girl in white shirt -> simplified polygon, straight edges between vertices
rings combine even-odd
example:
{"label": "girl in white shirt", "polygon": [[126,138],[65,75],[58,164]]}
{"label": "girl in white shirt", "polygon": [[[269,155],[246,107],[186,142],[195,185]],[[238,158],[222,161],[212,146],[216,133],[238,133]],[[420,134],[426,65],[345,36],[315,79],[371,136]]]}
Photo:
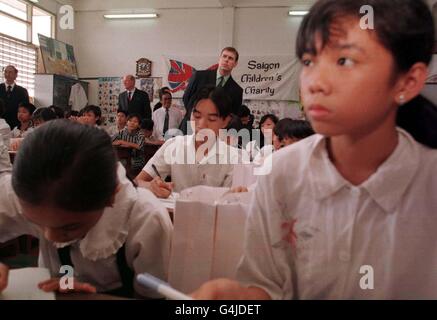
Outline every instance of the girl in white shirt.
{"label": "girl in white shirt", "polygon": [[245,148],[249,155],[251,160],[258,164],[261,164],[264,158],[268,156],[274,151],[272,142],[273,138],[273,130],[277,122],[278,122],[278,118],[273,114],[266,114],[260,119],[259,126],[259,137],[256,137],[256,139],[251,141],[247,144]]}
{"label": "girl in white shirt", "polygon": [[[274,154],[271,174],[259,178],[246,227],[245,251],[239,266],[237,278],[240,282],[229,280],[215,280],[204,285],[193,295],[197,298],[255,299],[437,299],[437,150],[437,134],[434,128],[437,118],[435,106],[419,95],[427,77],[427,66],[431,60],[434,43],[434,27],[431,14],[425,2],[420,0],[319,0],[302,22],[297,41],[297,54],[304,66],[300,78],[303,104],[316,134]],[[371,4],[374,12],[374,28],[363,29],[360,7]],[[396,125],[409,129],[408,133]]]}
{"label": "girl in white shirt", "polygon": [[49,269],[53,278],[39,284],[40,288],[46,291],[64,290],[60,287],[59,274],[61,265],[73,266],[75,279],[73,291],[102,292],[131,297],[134,293],[149,297],[155,297],[154,293],[143,290],[134,280],[135,275],[142,272],[149,272],[162,279],[166,279],[172,227],[168,212],[148,190],[136,189],[127,178],[123,167],[117,164],[110,137],[102,130],[66,120],[53,120],[40,127],[25,139],[15,160],[12,175],[7,150],[4,145],[0,145],[0,183],[2,191],[0,195],[0,243],[24,234],[29,234],[39,238],[40,253],[38,265]]}

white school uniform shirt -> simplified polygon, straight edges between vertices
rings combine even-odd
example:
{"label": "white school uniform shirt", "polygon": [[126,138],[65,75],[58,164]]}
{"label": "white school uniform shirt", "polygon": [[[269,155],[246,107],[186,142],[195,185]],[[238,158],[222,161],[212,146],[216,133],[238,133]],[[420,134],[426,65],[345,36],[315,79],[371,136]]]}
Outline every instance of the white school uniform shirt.
{"label": "white school uniform shirt", "polygon": [[[163,140],[164,138],[163,130],[164,128],[164,123],[166,111],[164,107],[162,107],[153,112],[152,119],[154,122],[154,126],[153,135],[156,139]],[[177,108],[173,106],[170,106],[169,111],[169,124],[167,134],[171,133],[171,129],[178,129],[181,122],[183,118],[181,111]]]}
{"label": "white school uniform shirt", "polygon": [[[374,174],[359,186],[354,186],[342,177],[331,162],[326,149],[326,139],[320,135],[315,135],[274,153],[271,174],[259,177],[246,226],[245,250],[238,269],[238,279],[244,284],[262,288],[274,299],[437,299],[437,152],[418,143],[406,132],[398,129],[399,142],[394,152],[377,170]],[[373,269],[373,290],[365,289],[370,272],[367,266]]]}
{"label": "white school uniform shirt", "polygon": [[0,118],[0,136],[1,136],[5,146],[9,146],[12,133],[9,124],[2,118]]}
{"label": "white school uniform shirt", "polygon": [[[124,168],[119,164],[118,172],[121,188],[116,195],[114,207],[107,207],[99,221],[87,234],[84,238],[71,244],[71,259],[74,266],[75,280],[82,282],[87,282],[95,286],[99,293],[115,289],[122,286],[116,261],[116,252],[125,244],[127,265],[136,273],[148,272],[163,280],[167,280],[170,247],[172,230],[172,224],[167,211],[153,194],[144,188],[135,189],[126,177]],[[21,207],[11,185],[10,163],[8,155],[4,145],[0,145],[0,184],[2,192],[0,194],[0,242],[4,242],[12,238],[25,234],[33,235],[39,239],[40,250],[38,265],[49,269],[52,277],[59,276],[60,263],[56,249],[65,245],[52,243],[45,239],[41,229],[29,221],[23,216]],[[157,297],[156,293],[144,289],[135,282],[134,287],[135,291],[142,295],[149,297]]]}
{"label": "white school uniform shirt", "polygon": [[11,134],[11,138],[24,138],[30,133],[35,129],[32,127],[27,128],[27,130],[23,131],[22,131],[17,127],[16,127],[12,130]]}
{"label": "white school uniform shirt", "polygon": [[142,169],[152,177],[157,176],[152,166],[154,164],[163,180],[166,176],[170,175],[174,184],[174,191],[179,192],[184,189],[198,185],[204,185],[216,187],[231,187],[232,183],[233,164],[240,162],[239,150],[227,144],[218,138],[206,157],[203,157],[200,161],[196,161],[195,156],[195,135],[189,135],[185,136],[178,136],[167,140]]}

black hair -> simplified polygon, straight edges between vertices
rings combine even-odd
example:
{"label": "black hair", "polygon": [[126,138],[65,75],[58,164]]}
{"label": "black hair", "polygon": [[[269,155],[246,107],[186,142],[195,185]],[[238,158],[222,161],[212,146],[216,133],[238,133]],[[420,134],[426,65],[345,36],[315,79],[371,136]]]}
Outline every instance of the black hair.
{"label": "black hair", "polygon": [[222,87],[209,86],[205,86],[200,89],[196,94],[194,98],[194,109],[199,102],[199,101],[205,99],[209,99],[213,102],[217,109],[220,118],[224,119],[231,114],[231,101],[229,96]]}
{"label": "black hair", "polygon": [[136,113],[132,113],[128,115],[127,119],[128,121],[133,118],[137,118],[137,119],[140,125],[141,123],[141,119],[142,119],[140,115]]}
{"label": "black hair", "polygon": [[48,108],[46,107],[40,107],[35,110],[32,115],[32,119],[33,121],[37,120],[41,120],[44,122],[45,122],[56,119],[56,116],[54,112]]}
{"label": "black hair", "polygon": [[239,116],[242,117],[250,116],[251,114],[251,110],[245,105],[241,105],[239,112]]}
{"label": "black hair", "polygon": [[148,131],[152,131],[154,126],[154,121],[151,119],[146,118],[141,121],[141,129],[148,130]]}
{"label": "black hair", "polygon": [[32,117],[34,111],[36,110],[35,106],[32,104],[28,102],[23,102],[18,105],[19,109],[20,107],[26,109]]}
{"label": "black hair", "polygon": [[296,120],[289,118],[284,118],[279,120],[273,129],[273,133],[278,137],[279,141],[281,141],[286,138],[290,138],[303,139],[314,134],[315,133],[311,126],[309,122],[305,120]]}
{"label": "black hair", "polygon": [[65,114],[65,118],[67,119],[73,116],[79,117],[77,116],[79,116],[79,111],[75,110],[69,110],[71,111],[67,111]]}
{"label": "black hair", "polygon": [[[372,6],[374,13],[374,30],[378,40],[392,55],[395,65],[393,72],[393,81],[397,78],[398,74],[407,72],[415,63],[422,62],[428,65],[432,57],[434,46],[435,32],[433,18],[429,8],[423,0],[319,0],[305,17],[299,29],[296,44],[296,54],[300,59],[306,52],[315,55],[321,50],[331,41],[332,32],[346,32],[338,29],[337,22],[344,18],[352,17],[361,18],[360,11],[361,6]],[[435,132],[435,122],[429,122],[433,125],[425,127],[423,123],[428,122],[425,118],[437,119],[433,108],[428,105],[432,104],[422,97],[418,96],[405,105],[399,108],[397,119],[397,125],[409,131],[416,140],[431,147],[436,144],[437,136]],[[316,48],[316,39],[319,35],[321,40],[321,48]],[[421,109],[416,111],[404,111],[413,108]]]}
{"label": "black hair", "polygon": [[123,113],[127,118],[128,116],[128,112],[124,110],[120,109],[118,109],[117,111],[117,115],[119,113]]}
{"label": "black hair", "polygon": [[0,118],[3,118],[5,110],[5,104],[4,100],[0,98]]}
{"label": "black hair", "polygon": [[99,125],[101,124],[102,113],[100,107],[99,107],[95,105],[87,105],[87,106],[83,108],[83,114],[90,112],[94,114],[97,119],[96,124]]}
{"label": "black hair", "polygon": [[58,119],[50,122],[38,128],[27,136],[21,145],[14,162],[12,177],[12,187],[19,198],[33,205],[51,205],[55,207],[70,211],[78,212],[102,209],[107,206],[116,189],[118,183],[116,170],[117,164],[116,155],[112,146],[111,138],[103,130],[63,119]]}
{"label": "black hair", "polygon": [[64,113],[63,109],[57,106],[53,105],[50,105],[52,106],[47,107],[55,113],[57,119],[61,119],[64,118]]}
{"label": "black hair", "polygon": [[160,88],[158,92],[159,98],[159,100],[161,100],[164,93],[170,93],[171,96],[171,91],[169,87],[163,87],[161,88]]}

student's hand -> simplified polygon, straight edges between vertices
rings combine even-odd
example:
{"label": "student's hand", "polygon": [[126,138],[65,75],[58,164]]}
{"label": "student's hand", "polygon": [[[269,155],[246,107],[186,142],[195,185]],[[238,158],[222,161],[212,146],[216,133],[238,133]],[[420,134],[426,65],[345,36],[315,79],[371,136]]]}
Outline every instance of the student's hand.
{"label": "student's hand", "polygon": [[10,151],[16,151],[18,150],[20,145],[23,140],[23,138],[11,138],[10,141],[10,145],[9,147]]}
{"label": "student's hand", "polygon": [[164,182],[161,178],[157,177],[156,177],[151,181],[150,182],[150,189],[157,197],[162,198],[167,198],[171,195],[173,188],[173,183],[168,183]]}
{"label": "student's hand", "polygon": [[7,266],[3,264],[0,263],[0,292],[1,292],[7,287],[8,281],[8,274],[9,270]]}
{"label": "student's hand", "polygon": [[74,288],[72,289],[62,289],[60,286],[60,278],[51,278],[51,279],[38,283],[38,287],[42,290],[46,292],[52,292],[54,291],[62,293],[70,293],[74,292],[91,293],[96,293],[97,291],[95,287],[90,284],[76,281],[74,281]]}
{"label": "student's hand", "polygon": [[248,192],[248,188],[243,186],[240,186],[233,188],[229,191],[232,193],[239,193]]}
{"label": "student's hand", "polygon": [[194,299],[199,300],[267,300],[271,299],[269,295],[262,289],[254,287],[250,287],[248,288],[243,286],[238,282],[233,280],[227,279],[222,278],[206,282],[198,289],[189,295]]}
{"label": "student's hand", "polygon": [[123,141],[124,140],[116,140],[111,143],[115,146],[121,146]]}

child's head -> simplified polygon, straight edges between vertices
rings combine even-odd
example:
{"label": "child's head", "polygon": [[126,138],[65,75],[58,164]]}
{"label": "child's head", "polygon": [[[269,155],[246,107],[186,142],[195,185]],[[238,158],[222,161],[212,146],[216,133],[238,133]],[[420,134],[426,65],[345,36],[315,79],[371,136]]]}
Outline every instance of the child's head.
{"label": "child's head", "polygon": [[225,142],[229,145],[236,147],[238,147],[239,143],[239,138],[238,133],[243,129],[243,125],[242,122],[238,116],[234,114],[231,114],[231,119],[228,124],[226,128],[226,140]]}
{"label": "child's head", "polygon": [[47,107],[55,113],[57,119],[61,119],[64,118],[64,113],[63,109],[57,106],[53,105],[50,105],[52,106]]}
{"label": "child's head", "polygon": [[[297,54],[304,66],[300,77],[303,104],[315,130],[329,136],[349,134],[360,136],[381,128],[395,128],[396,113],[399,106],[411,100],[420,93],[427,75],[427,65],[431,59],[434,42],[434,28],[431,14],[426,4],[421,0],[320,0],[312,8],[301,24],[297,40]],[[364,6],[370,6],[374,14],[374,29],[362,28],[364,23],[369,22],[359,10]]]}
{"label": "child's head", "polygon": [[212,130],[217,137],[219,130],[225,128],[230,120],[231,108],[231,100],[225,91],[220,87],[204,87],[197,92],[191,117],[191,121],[194,121],[195,131],[198,132],[203,129],[207,129]]}
{"label": "child's head", "polygon": [[166,108],[170,108],[172,103],[172,96],[170,92],[168,91],[162,93],[161,99],[160,101],[162,105],[162,107]]}
{"label": "child's head", "polygon": [[100,107],[93,105],[87,105],[83,110],[83,116],[84,122],[85,124],[94,126],[95,125],[100,125],[100,121],[102,115]]}
{"label": "child's head", "polygon": [[24,140],[15,159],[12,176],[12,186],[19,199],[25,217],[43,229],[45,237],[50,241],[59,242],[67,242],[84,237],[89,230],[95,225],[103,212],[104,208],[112,204],[117,187],[116,158],[109,135],[105,132],[94,127],[83,125],[63,119],[49,122],[38,128]]}
{"label": "child's head", "polygon": [[130,114],[127,118],[127,128],[129,132],[133,132],[139,130],[141,122],[141,116],[137,114]]}
{"label": "child's head", "polygon": [[77,119],[79,116],[79,112],[76,110],[71,110],[65,113],[65,118],[72,121],[77,121]]}
{"label": "child's head", "polygon": [[127,119],[128,115],[126,111],[122,110],[118,110],[117,113],[117,124],[119,127],[123,127],[126,126],[127,122]]}
{"label": "child's head", "polygon": [[24,102],[25,103],[20,103],[18,107],[17,117],[21,124],[22,123],[26,123],[30,121],[31,121],[33,112],[34,112],[36,108],[35,107],[33,104]]}
{"label": "child's head", "polygon": [[278,117],[273,114],[265,114],[260,120],[259,124],[259,128],[264,136],[266,132],[266,130],[270,130],[272,131],[278,121]]}
{"label": "child's head", "polygon": [[153,132],[154,125],[154,121],[151,119],[146,118],[141,121],[141,129],[145,137],[148,138],[152,136]]}
{"label": "child's head", "polygon": [[52,120],[56,119],[56,116],[53,111],[46,107],[40,107],[35,110],[32,115],[32,120],[34,127],[37,127],[46,122]]}
{"label": "child's head", "polygon": [[314,132],[309,122],[304,120],[296,120],[289,118],[285,118],[278,121],[273,130],[273,144],[275,151],[283,147],[291,144],[307,137],[315,133]]}
{"label": "child's head", "polygon": [[246,105],[242,105],[240,111],[240,119],[242,123],[244,126],[248,126],[250,124],[251,118],[251,112],[249,108]]}

